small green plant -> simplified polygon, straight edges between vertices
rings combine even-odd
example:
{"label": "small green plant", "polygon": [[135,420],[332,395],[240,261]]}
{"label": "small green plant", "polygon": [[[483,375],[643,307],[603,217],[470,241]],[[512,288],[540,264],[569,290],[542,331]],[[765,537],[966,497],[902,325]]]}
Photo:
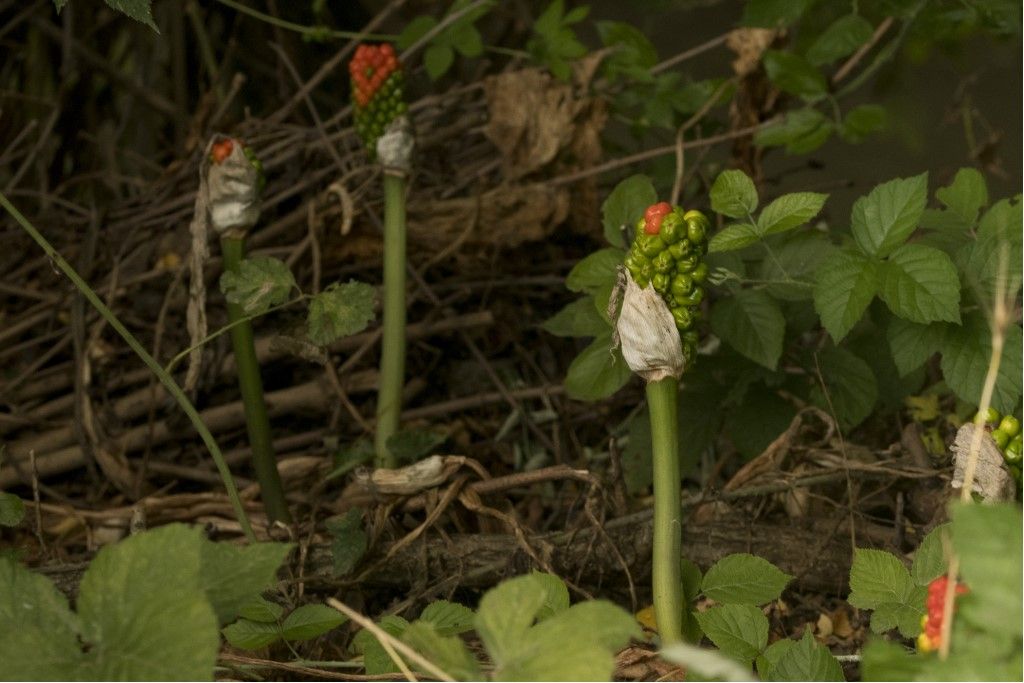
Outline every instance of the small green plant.
{"label": "small green plant", "polygon": [[234,620],[260,593],[273,585],[277,571],[292,546],[268,542],[241,547],[205,540],[200,529],[174,524],[138,534],[99,551],[82,578],[75,611],[49,580],[22,567],[12,559],[0,556],[0,658],[4,664],[4,678],[27,680],[211,680],[220,644],[218,625]]}
{"label": "small green plant", "polygon": [[239,618],[222,630],[224,637],[232,646],[247,650],[258,650],[283,640],[290,643],[313,639],[343,624],[347,619],[344,615],[332,608],[322,604],[311,604],[303,605],[293,610],[283,619],[283,607],[260,596],[255,596],[239,608]]}
{"label": "small green plant", "polygon": [[380,372],[375,439],[376,463],[378,467],[394,467],[395,459],[388,449],[388,439],[398,431],[404,382],[406,309],[405,302],[406,235],[405,203],[406,179],[409,172],[414,141],[409,121],[405,114],[404,95],[401,88],[401,67],[390,44],[377,46],[361,45],[350,63],[350,72],[356,121],[370,157],[380,162],[384,178],[384,291]]}
{"label": "small green plant", "polygon": [[[429,40],[423,57],[424,67],[431,80],[437,80],[450,70],[454,62],[456,53],[467,58],[479,57],[484,50],[481,34],[474,24],[494,7],[494,2],[473,3],[472,0],[455,0],[440,21],[447,23],[444,29],[435,33]],[[399,50],[408,48],[439,26],[439,20],[433,16],[422,15],[409,22],[395,41]]]}

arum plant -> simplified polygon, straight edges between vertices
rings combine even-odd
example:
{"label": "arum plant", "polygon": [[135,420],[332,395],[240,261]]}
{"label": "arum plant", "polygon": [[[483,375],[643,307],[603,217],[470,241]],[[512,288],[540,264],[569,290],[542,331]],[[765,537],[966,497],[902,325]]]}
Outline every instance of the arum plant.
{"label": "arum plant", "polygon": [[404,101],[404,74],[391,44],[359,45],[349,66],[353,99],[355,103],[355,125],[370,158],[379,162],[383,171],[384,209],[384,252],[382,338],[375,443],[376,466],[391,468],[396,461],[387,446],[388,439],[398,431],[404,380],[406,308],[405,303],[406,228],[405,205],[406,182],[414,143]]}
{"label": "arum plant", "polygon": [[645,380],[651,427],[654,499],[652,578],[655,618],[664,645],[682,640],[683,605],[681,569],[681,507],[677,404],[680,375],[695,359],[698,337],[695,325],[700,315],[698,306],[703,299],[708,268],[704,261],[710,223],[700,211],[686,211],[663,202],[649,207],[638,223],[635,237],[620,273],[620,286],[621,306],[616,323],[616,333],[623,357],[630,368]]}
{"label": "arum plant", "polygon": [[[261,164],[252,151],[235,138],[218,138],[211,147],[207,177],[210,223],[220,238],[225,274],[239,274],[245,253],[245,238],[259,218],[259,198],[264,182]],[[233,349],[235,356],[254,468],[261,491],[261,497],[269,520],[289,523],[291,519],[277,467],[251,323],[241,305],[228,300],[227,306]]]}

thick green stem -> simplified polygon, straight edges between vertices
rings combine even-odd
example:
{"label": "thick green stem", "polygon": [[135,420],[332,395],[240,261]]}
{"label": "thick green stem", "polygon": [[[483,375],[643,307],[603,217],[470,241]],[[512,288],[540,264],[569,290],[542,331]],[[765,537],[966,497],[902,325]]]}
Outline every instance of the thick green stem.
{"label": "thick green stem", "polygon": [[[255,350],[252,327],[240,305],[228,303],[228,315],[232,326],[230,330],[252,454],[254,470],[261,488],[261,497],[269,520],[290,523],[291,518],[284,495],[272,442],[268,415],[264,398],[259,366]],[[239,235],[228,235],[221,239],[225,271],[238,272],[244,256],[244,237]]]}
{"label": "thick green stem", "polygon": [[383,278],[384,290],[382,330],[382,342],[375,441],[376,467],[393,468],[396,462],[387,447],[387,441],[398,429],[404,380],[406,311],[405,304],[406,232],[405,201],[405,177],[386,173],[384,177],[385,217],[384,222],[384,269]]}
{"label": "thick green stem", "polygon": [[675,378],[669,377],[658,381],[648,383],[646,389],[651,425],[654,494],[652,583],[655,617],[663,646],[682,640],[682,619],[683,609],[681,575],[681,512],[680,471],[678,453],[678,422],[677,407],[678,383]]}
{"label": "thick green stem", "polygon": [[94,291],[38,231],[8,200],[4,194],[0,192],[0,203],[43,250],[50,259],[69,279],[90,303],[143,361],[177,402],[190,420],[212,456],[240,525],[249,541],[256,541],[255,536],[240,499],[229,468],[213,436],[200,417],[199,413],[177,383],[143,347],[139,341],[128,331],[114,314],[99,298]]}

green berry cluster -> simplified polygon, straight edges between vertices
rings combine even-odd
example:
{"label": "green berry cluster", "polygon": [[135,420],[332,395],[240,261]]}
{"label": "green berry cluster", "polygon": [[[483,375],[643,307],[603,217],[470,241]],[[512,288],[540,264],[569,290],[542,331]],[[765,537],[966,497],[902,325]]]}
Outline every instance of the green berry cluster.
{"label": "green berry cluster", "polygon": [[989,434],[1002,453],[1006,462],[1019,483],[1022,477],[1022,460],[1024,460],[1024,444],[1022,440],[1021,424],[1020,420],[1011,415],[1002,416],[995,408],[989,408],[984,417],[985,426],[991,430]]}
{"label": "green berry cluster", "polygon": [[651,206],[637,225],[637,235],[624,262],[636,284],[642,288],[652,285],[667,303],[680,334],[685,358],[690,362],[694,359],[699,338],[696,326],[701,314],[699,306],[705,295],[704,285],[708,276],[708,267],[704,260],[708,244],[707,240],[710,224],[706,216],[697,210],[686,211],[663,202]]}
{"label": "green berry cluster", "polygon": [[404,99],[405,80],[403,71],[392,46],[388,44],[376,45],[359,45],[349,66],[352,92],[355,108],[354,118],[356,130],[372,159],[376,152],[376,143],[387,127],[394,119],[406,113],[407,105]]}

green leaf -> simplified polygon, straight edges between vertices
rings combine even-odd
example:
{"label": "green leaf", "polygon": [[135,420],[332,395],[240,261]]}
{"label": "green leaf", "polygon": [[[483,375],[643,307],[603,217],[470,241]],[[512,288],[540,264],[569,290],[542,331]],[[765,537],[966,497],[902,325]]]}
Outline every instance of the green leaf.
{"label": "green leaf", "polygon": [[774,28],[780,25],[787,26],[797,21],[813,0],[750,0],[745,4],[742,22],[743,26],[751,27]]}
{"label": "green leaf", "polygon": [[826,79],[815,67],[802,57],[793,53],[774,50],[767,50],[763,55],[762,60],[768,77],[777,87],[784,91],[798,96],[808,101],[814,101],[824,96],[828,91]]}
{"label": "green leaf", "polygon": [[827,194],[808,192],[798,192],[781,196],[772,202],[762,210],[757,222],[758,231],[763,235],[768,235],[787,231],[806,223],[819,213],[828,197]]}
{"label": "green leaf", "polygon": [[706,636],[726,655],[749,667],[753,661],[767,645],[769,625],[767,619],[759,608],[749,605],[723,605],[712,607],[695,615]]}
{"label": "green leaf", "polygon": [[614,48],[604,62],[604,66],[608,75],[613,78],[618,74],[627,75],[648,70],[658,62],[657,51],[644,32],[629,23],[614,21],[597,21],[596,26],[604,46]]}
{"label": "green leaf", "polygon": [[796,412],[795,406],[761,385],[748,390],[740,405],[726,412],[725,430],[736,449],[746,459],[751,459],[761,454],[790,424]]}
{"label": "green leaf", "polygon": [[246,620],[267,623],[275,623],[279,620],[283,613],[283,607],[276,603],[267,600],[261,596],[257,595],[251,597],[238,608],[238,616]]}
{"label": "green leaf", "polygon": [[887,333],[887,337],[895,364],[901,376],[905,376],[922,366],[929,358],[940,350],[946,326],[940,324],[922,325],[908,321],[894,316],[890,322]]}
{"label": "green leaf", "polygon": [[364,554],[368,545],[368,537],[363,527],[363,513],[361,509],[355,508],[348,510],[344,515],[327,519],[325,526],[332,538],[331,543],[334,576],[346,576],[352,571]]}
{"label": "green leaf", "polygon": [[776,368],[782,352],[782,345],[785,329],[785,320],[776,302],[761,290],[746,289],[738,291],[735,296],[716,301],[711,313],[711,323],[713,332],[746,357],[772,370]]}
{"label": "green leaf", "polygon": [[297,287],[294,277],[287,265],[281,260],[265,256],[257,256],[240,261],[238,272],[226,271],[220,277],[220,288],[229,303],[239,305],[245,315],[261,315],[273,306],[279,305],[287,301],[291,290]]}
{"label": "green leaf", "polygon": [[893,554],[885,551],[870,549],[856,548],[850,574],[850,584],[851,592],[847,601],[855,607],[866,609],[875,609],[880,605],[887,603],[902,603],[915,587],[909,572],[901,561]]}
{"label": "green leaf", "polygon": [[476,631],[485,645],[496,666],[513,659],[536,615],[545,603],[546,591],[540,580],[533,575],[523,575],[503,582],[486,593],[480,601],[475,621]]}
{"label": "green leaf", "polygon": [[970,590],[960,603],[963,617],[979,628],[1004,638],[1016,637],[1018,651],[1022,632],[1022,607],[1023,603],[1021,559],[1022,549],[1022,526],[1020,509],[1014,504],[983,505],[958,503],[952,510],[952,529],[953,547],[960,560],[961,573]]}
{"label": "green leaf", "polygon": [[764,559],[747,553],[738,553],[726,556],[709,569],[701,584],[702,592],[708,597],[722,604],[738,604],[761,605],[778,599],[785,587],[793,577],[781,571],[776,566]]}
{"label": "green leaf", "polygon": [[436,449],[447,440],[447,436],[444,432],[434,429],[402,429],[389,437],[386,442],[386,448],[392,455],[397,463],[404,464],[416,462],[426,456],[436,453]]}
{"label": "green leaf", "polygon": [[812,299],[814,289],[814,275],[823,262],[836,251],[836,247],[830,242],[825,235],[816,231],[798,233],[790,233],[780,246],[773,246],[774,258],[766,258],[762,260],[760,268],[760,278],[770,283],[764,289],[774,298],[791,301],[799,301]]}
{"label": "green leaf", "polygon": [[106,4],[113,9],[152,28],[158,35],[160,32],[152,17],[152,12],[151,8],[152,0],[105,0]]}
{"label": "green leaf", "polygon": [[840,348],[830,348],[819,354],[819,364],[831,401],[827,400],[820,386],[816,384],[811,393],[812,402],[828,412],[831,407],[835,409],[835,416],[842,426],[849,428],[856,426],[869,416],[878,398],[877,381],[869,365],[863,360],[847,350]]}
{"label": "green leaf", "polygon": [[[364,629],[356,633],[351,644],[356,652],[362,653],[364,667],[368,675],[380,675],[400,672],[397,665],[372,633]],[[396,615],[386,615],[376,624],[385,632],[396,637],[401,637],[410,625],[408,621]]]}
{"label": "green leaf", "polygon": [[353,281],[346,283],[334,283],[318,294],[310,302],[307,321],[309,339],[315,344],[322,346],[329,345],[339,339],[362,331],[374,318],[375,290],[369,284]]}
{"label": "green leaf", "polygon": [[681,575],[683,606],[683,623],[682,628],[684,639],[691,643],[699,643],[704,635],[696,618],[694,608],[700,593],[700,588],[702,580],[701,570],[695,563],[683,557],[681,561]]}
{"label": "green leaf", "polygon": [[[950,326],[942,339],[941,350],[942,354],[941,367],[945,379],[950,388],[964,401],[973,405],[979,404],[992,350],[989,329],[984,317],[979,312],[965,317],[962,327]],[[1022,388],[1022,335],[1020,326],[1011,323],[1007,331],[991,404],[1002,413],[1012,412],[1020,400]]]}
{"label": "green leaf", "polygon": [[872,613],[870,624],[872,631],[876,633],[883,633],[896,627],[905,638],[913,638],[920,634],[920,618],[926,614],[923,606],[927,597],[927,589],[923,586],[914,586],[901,602],[887,602],[878,604]]}
{"label": "green leaf", "polygon": [[826,142],[835,130],[833,122],[815,109],[809,107],[787,113],[783,119],[758,130],[754,137],[755,144],[762,146],[785,146],[788,153],[795,154],[807,153],[816,149]]}
{"label": "green leaf", "polygon": [[329,631],[339,626],[347,620],[346,616],[337,610],[323,604],[308,604],[296,608],[284,621],[281,626],[283,638],[290,641],[300,641],[312,639]]}
{"label": "green leaf", "polygon": [[820,317],[823,325],[836,343],[842,340],[861,318],[876,293],[877,263],[860,255],[844,251],[835,253],[824,261],[817,271],[817,279],[813,293],[815,309]]}
{"label": "green leaf", "polygon": [[625,228],[635,225],[638,220],[642,218],[647,207],[657,202],[657,193],[649,176],[638,174],[629,177],[618,183],[602,204],[602,222],[606,239],[614,246],[622,248],[626,246],[623,232]]}
{"label": "green leaf", "polygon": [[53,0],[58,15],[61,11],[67,4],[69,0]]}
{"label": "green leaf", "polygon": [[430,623],[439,635],[444,636],[457,635],[472,630],[475,614],[471,609],[461,604],[443,600],[439,600],[430,603],[424,608],[419,617],[421,621]]}
{"label": "green leaf", "polygon": [[853,206],[851,218],[854,239],[865,254],[880,257],[884,257],[904,243],[917,226],[925,207],[927,196],[927,172],[914,177],[894,180],[876,186],[868,195],[857,200]]}
{"label": "green leaf", "polygon": [[950,185],[936,190],[935,195],[938,200],[947,207],[948,211],[955,215],[959,220],[964,229],[968,229],[974,225],[980,211],[988,202],[988,192],[985,180],[981,173],[973,168],[961,168]]}
{"label": "green leaf", "polygon": [[406,49],[415,43],[437,25],[438,20],[432,16],[422,15],[415,18],[408,23],[402,31],[396,41],[395,45],[397,49],[402,50]]}
{"label": "green leaf", "polygon": [[719,174],[710,191],[711,204],[713,211],[732,218],[745,218],[757,208],[758,202],[757,192],[753,182],[745,173],[739,170],[726,170]]}
{"label": "green leaf", "polygon": [[480,56],[483,52],[483,44],[482,37],[478,30],[471,25],[467,25],[449,35],[449,44],[462,55],[470,58]]}
{"label": "green leaf", "polygon": [[926,662],[926,658],[914,654],[899,644],[878,638],[872,638],[864,649],[862,661],[863,677],[865,681],[902,681],[929,680],[920,676],[922,665]]}
{"label": "green leaf", "polygon": [[277,571],[293,547],[289,544],[277,543],[258,543],[246,546],[240,546],[203,540],[201,544],[201,585],[221,624],[230,622],[238,615],[241,608],[253,598],[276,583]]}
{"label": "green leaf", "polygon": [[553,335],[564,337],[595,337],[609,330],[609,323],[599,314],[592,297],[586,296],[571,302],[541,325],[542,329]]}
{"label": "green leaf", "polygon": [[242,618],[224,628],[222,632],[228,643],[235,647],[245,650],[257,650],[277,642],[282,636],[281,626],[275,622],[252,621]]}
{"label": "green leaf", "polygon": [[882,105],[867,104],[858,106],[847,112],[843,119],[840,131],[841,138],[850,143],[857,143],[861,142],[873,133],[885,130],[888,125],[888,114]]}
{"label": "green leaf", "polygon": [[[991,308],[999,283],[1006,289],[1020,286],[1022,274],[1022,207],[1018,198],[1014,201],[1003,200],[995,204],[981,219],[975,244],[968,249],[966,264],[963,268],[965,281],[974,292],[975,298],[983,303],[986,308]],[[1001,267],[1005,264],[1005,275],[1001,275]],[[1015,292],[1006,292],[1009,296]]]}
{"label": "green leaf", "polygon": [[424,65],[428,75],[431,80],[437,80],[445,74],[453,64],[455,54],[453,50],[448,44],[436,43],[431,45],[424,51]]}
{"label": "green leaf", "polygon": [[[48,579],[25,568],[9,557],[0,557],[0,634],[0,659],[3,677],[9,680],[67,680],[74,676],[86,678],[90,673],[78,641],[79,624],[77,616],[69,609],[67,600]],[[208,678],[212,673],[212,669],[205,673]]]}
{"label": "green leaf", "polygon": [[479,665],[462,640],[456,636],[444,636],[429,622],[417,620],[402,633],[402,640],[454,679],[466,681],[483,680]]}
{"label": "green leaf", "polygon": [[943,546],[943,537],[946,536],[948,543],[950,531],[949,524],[944,524],[935,528],[926,535],[915,553],[911,569],[911,575],[915,583],[919,585],[926,585],[946,572],[948,563]]}
{"label": "green leaf", "polygon": [[0,492],[0,526],[14,527],[20,523],[24,516],[24,505],[20,497],[10,493]]}
{"label": "green leaf", "polygon": [[615,284],[618,266],[622,264],[625,254],[623,250],[616,248],[606,248],[590,254],[575,265],[566,278],[566,286],[570,291],[592,293],[599,288]]}
{"label": "green leaf", "polygon": [[535,578],[535,582],[544,592],[544,601],[536,616],[538,622],[542,621],[569,608],[570,604],[570,598],[567,587],[559,577],[548,573],[534,571],[531,575]]}
{"label": "green leaf", "polygon": [[817,66],[828,64],[852,54],[861,46],[871,39],[873,32],[873,27],[867,20],[856,14],[850,14],[838,19],[825,29],[811,45],[807,52],[807,58],[810,63]]}
{"label": "green leaf", "polygon": [[897,316],[918,323],[928,323],[938,321],[960,323],[960,283],[955,266],[947,255],[938,249],[916,244],[906,244],[893,251],[878,271],[878,295]]}
{"label": "green leaf", "polygon": [[87,658],[94,665],[87,677],[95,680],[210,680],[219,647],[216,616],[200,583],[202,540],[200,529],[173,524],[142,533],[100,550],[88,568],[81,582],[78,603],[82,642],[89,645]]}
{"label": "green leaf", "polygon": [[846,681],[842,668],[837,660],[824,645],[818,644],[810,630],[806,629],[802,638],[794,646],[785,649],[772,669],[768,680],[777,681]]}
{"label": "green leaf", "polygon": [[565,382],[566,393],[573,399],[588,401],[596,401],[610,396],[624,386],[631,376],[631,371],[618,350],[612,350],[612,334],[610,330],[598,337],[574,359],[569,368]]}
{"label": "green leaf", "polygon": [[770,680],[770,676],[774,668],[782,658],[788,654],[790,650],[796,647],[798,641],[783,638],[769,645],[756,660],[756,667],[759,677],[763,680]]}
{"label": "green leaf", "polygon": [[710,238],[708,252],[714,253],[741,249],[760,240],[757,228],[748,223],[735,223],[727,226]]}

